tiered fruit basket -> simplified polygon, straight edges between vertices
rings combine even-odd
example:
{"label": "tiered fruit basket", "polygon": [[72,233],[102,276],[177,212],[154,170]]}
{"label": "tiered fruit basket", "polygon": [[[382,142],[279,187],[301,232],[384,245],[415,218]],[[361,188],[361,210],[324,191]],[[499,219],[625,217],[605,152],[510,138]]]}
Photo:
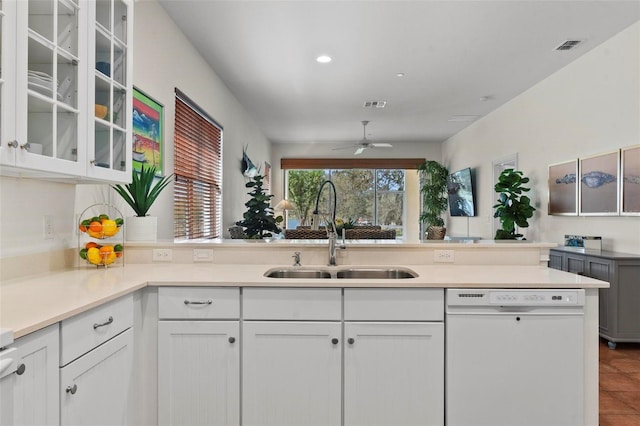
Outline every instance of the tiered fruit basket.
{"label": "tiered fruit basket", "polygon": [[94,266],[98,267],[119,266],[124,265],[124,221],[119,210],[108,204],[94,204],[85,209],[80,215],[78,227],[78,245],[80,266]]}

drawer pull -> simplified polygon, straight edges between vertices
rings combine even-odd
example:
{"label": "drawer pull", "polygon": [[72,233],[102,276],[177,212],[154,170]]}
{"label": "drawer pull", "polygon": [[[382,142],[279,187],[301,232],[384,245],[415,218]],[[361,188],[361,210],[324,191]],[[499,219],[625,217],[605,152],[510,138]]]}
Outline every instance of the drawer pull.
{"label": "drawer pull", "polygon": [[22,363],[17,367],[16,372],[17,375],[21,375],[25,373],[26,367],[24,363]]}
{"label": "drawer pull", "polygon": [[75,394],[77,391],[77,386],[75,383],[73,386],[69,386],[66,388],[66,392],[68,393]]}
{"label": "drawer pull", "polygon": [[231,344],[235,343],[236,340],[235,337],[229,337],[228,341],[230,342],[228,343],[233,343]]}
{"label": "drawer pull", "polygon": [[113,323],[114,320],[112,316],[109,316],[108,320],[105,322],[101,324],[96,323],[95,322],[93,326],[94,330],[100,327],[102,327],[110,324]]}
{"label": "drawer pull", "polygon": [[355,343],[355,339],[353,338],[348,338],[348,344],[352,345],[353,344]]}
{"label": "drawer pull", "polygon": [[187,305],[210,305],[213,303],[211,299],[209,299],[205,301],[194,301],[184,300],[184,304]]}

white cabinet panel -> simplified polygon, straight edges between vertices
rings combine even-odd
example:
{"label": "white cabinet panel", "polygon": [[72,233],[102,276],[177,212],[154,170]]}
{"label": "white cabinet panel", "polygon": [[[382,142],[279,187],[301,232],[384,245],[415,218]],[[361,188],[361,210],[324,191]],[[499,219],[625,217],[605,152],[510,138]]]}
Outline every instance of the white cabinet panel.
{"label": "white cabinet panel", "polygon": [[127,425],[127,406],[129,399],[133,346],[133,331],[129,329],[124,332],[60,369],[60,416],[62,425],[81,425],[85,426],[98,425]]}
{"label": "white cabinet panel", "polygon": [[244,426],[268,425],[291,426],[315,425],[320,426],[340,425],[341,421],[341,327],[341,323],[315,322],[261,322],[245,321],[243,325],[242,422]]}
{"label": "white cabinet panel", "polygon": [[2,402],[2,411],[0,415],[0,425],[28,426],[57,425],[59,421],[58,375],[59,340],[58,323],[21,338],[14,343],[14,366],[6,371],[17,371],[0,379],[0,394]]}
{"label": "white cabinet panel", "polygon": [[444,425],[444,323],[354,323],[346,322],[345,326],[344,373],[344,425],[407,425]]}
{"label": "white cabinet panel", "polygon": [[158,372],[158,399],[159,415],[158,421],[159,425],[222,426],[239,425],[240,405],[240,357],[239,322],[206,321],[160,321],[158,328]]}
{"label": "white cabinet panel", "polygon": [[240,315],[240,293],[239,288],[186,287],[160,287],[158,290],[158,297],[159,315],[160,319],[239,319]]}
{"label": "white cabinet panel", "polygon": [[243,313],[244,319],[257,320],[291,320],[295,321],[304,320],[341,320],[342,314],[342,290],[337,288],[245,288],[243,292]]}
{"label": "white cabinet panel", "polygon": [[412,289],[406,288],[402,289],[394,288],[348,288],[344,290],[345,321],[444,321],[444,290],[423,288]]}

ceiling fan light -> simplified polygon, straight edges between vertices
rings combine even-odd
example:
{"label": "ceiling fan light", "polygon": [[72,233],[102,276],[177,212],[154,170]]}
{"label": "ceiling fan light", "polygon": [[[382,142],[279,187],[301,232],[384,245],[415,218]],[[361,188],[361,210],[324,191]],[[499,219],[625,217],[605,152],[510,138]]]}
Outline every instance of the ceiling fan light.
{"label": "ceiling fan light", "polygon": [[332,61],[332,59],[330,56],[326,55],[321,55],[317,57],[316,60],[319,63],[328,63]]}

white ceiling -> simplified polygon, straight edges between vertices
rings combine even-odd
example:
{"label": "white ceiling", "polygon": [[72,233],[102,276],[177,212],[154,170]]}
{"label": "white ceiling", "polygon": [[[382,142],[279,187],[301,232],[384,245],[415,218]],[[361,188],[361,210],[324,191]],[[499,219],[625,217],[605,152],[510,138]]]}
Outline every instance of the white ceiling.
{"label": "white ceiling", "polygon": [[[302,1],[268,1],[160,0],[164,8],[252,116],[270,141],[296,143],[355,142],[362,138],[361,120],[368,120],[367,137],[373,142],[440,142],[468,126],[468,122],[449,122],[450,117],[460,115],[485,115],[640,19],[640,1],[594,1],[477,1]],[[584,40],[575,50],[560,52],[554,49],[568,38]],[[379,100],[388,101],[385,109],[364,109],[363,102]],[[331,55],[333,62],[319,65],[314,59],[321,54]],[[401,72],[406,74],[402,79],[395,75]]]}

